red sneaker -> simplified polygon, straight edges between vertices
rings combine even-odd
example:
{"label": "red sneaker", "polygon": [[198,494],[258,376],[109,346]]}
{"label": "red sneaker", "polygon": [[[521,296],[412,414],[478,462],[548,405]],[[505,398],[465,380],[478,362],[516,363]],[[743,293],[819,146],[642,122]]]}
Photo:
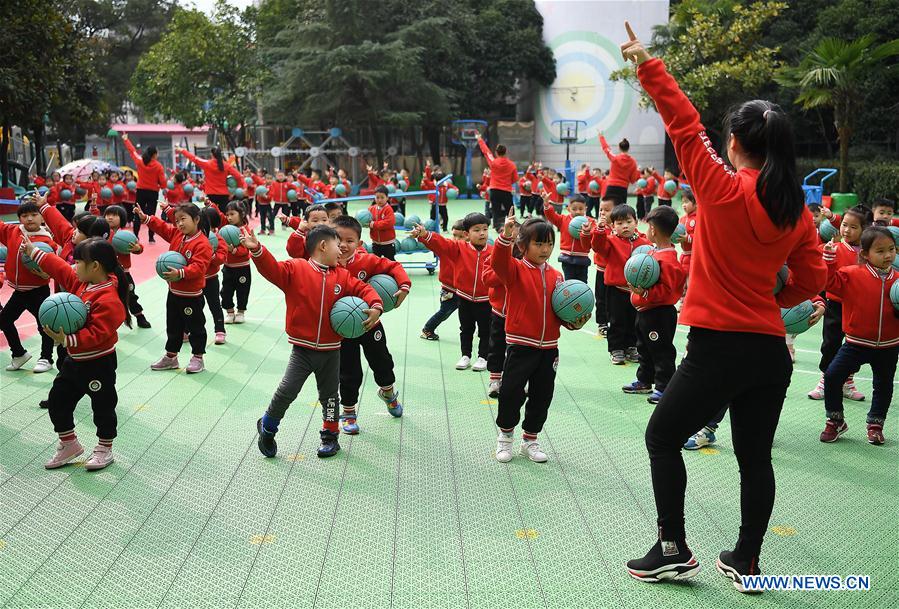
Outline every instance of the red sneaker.
{"label": "red sneaker", "polygon": [[847,431],[848,427],[844,420],[839,421],[827,418],[825,429],[821,432],[820,437],[821,442],[831,443],[836,441],[839,437],[841,435]]}
{"label": "red sneaker", "polygon": [[884,444],[885,440],[883,433],[883,424],[868,423],[867,428],[867,438],[869,443],[873,445],[880,445]]}

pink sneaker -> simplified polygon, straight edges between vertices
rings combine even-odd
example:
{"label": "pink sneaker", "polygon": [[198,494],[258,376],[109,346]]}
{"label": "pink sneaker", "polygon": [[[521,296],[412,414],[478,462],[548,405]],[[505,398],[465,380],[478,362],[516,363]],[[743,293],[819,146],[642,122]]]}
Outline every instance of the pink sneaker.
{"label": "pink sneaker", "polygon": [[91,457],[85,462],[85,469],[89,471],[94,471],[103,469],[111,464],[115,461],[115,460],[110,447],[104,446],[98,444],[93,450]]}
{"label": "pink sneaker", "polygon": [[854,379],[851,375],[844,384],[842,389],[843,397],[855,401],[864,401],[865,397],[856,387],[854,383]]}
{"label": "pink sneaker", "polygon": [[205,370],[203,358],[199,356],[193,355],[190,359],[188,366],[187,365],[186,371],[188,374],[192,374],[201,372]]}
{"label": "pink sneaker", "polygon": [[65,465],[75,458],[82,454],[84,450],[82,446],[77,439],[66,442],[60,441],[57,447],[54,457],[47,461],[44,465],[46,469],[55,469]]}
{"label": "pink sneaker", "polygon": [[177,356],[171,357],[165,354],[162,358],[155,363],[151,365],[151,370],[158,371],[177,369],[180,368]]}
{"label": "pink sneaker", "polygon": [[822,375],[814,389],[807,394],[808,398],[815,400],[824,400],[824,379]]}
{"label": "pink sneaker", "polygon": [[226,333],[224,332],[216,332],[215,335],[214,345],[220,345],[225,344],[226,340]]}

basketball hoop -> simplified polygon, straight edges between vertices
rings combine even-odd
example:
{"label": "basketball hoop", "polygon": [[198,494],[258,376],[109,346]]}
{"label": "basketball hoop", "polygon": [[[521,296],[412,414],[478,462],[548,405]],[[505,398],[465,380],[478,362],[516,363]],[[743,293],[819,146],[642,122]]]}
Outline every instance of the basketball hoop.
{"label": "basketball hoop", "polygon": [[553,126],[558,125],[558,136],[553,137],[551,141],[556,144],[564,144],[566,148],[565,173],[566,180],[570,185],[574,183],[574,172],[571,166],[570,157],[570,146],[585,143],[587,139],[580,139],[578,134],[581,126],[586,127],[587,123],[581,120],[562,119],[551,122]]}
{"label": "basketball hoop", "polygon": [[466,150],[466,175],[467,193],[460,198],[473,198],[472,191],[473,186],[471,174],[471,161],[474,150],[478,148],[478,138],[486,133],[488,125],[486,121],[475,119],[461,119],[452,121],[452,137],[451,142],[456,145],[464,146]]}

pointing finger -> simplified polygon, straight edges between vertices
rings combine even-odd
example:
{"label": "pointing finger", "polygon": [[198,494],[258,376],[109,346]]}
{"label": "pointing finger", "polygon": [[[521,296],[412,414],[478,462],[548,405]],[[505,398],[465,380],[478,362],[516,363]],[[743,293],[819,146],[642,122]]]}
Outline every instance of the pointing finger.
{"label": "pointing finger", "polygon": [[634,41],[638,40],[631,26],[628,21],[625,21],[625,26],[629,39],[629,40]]}

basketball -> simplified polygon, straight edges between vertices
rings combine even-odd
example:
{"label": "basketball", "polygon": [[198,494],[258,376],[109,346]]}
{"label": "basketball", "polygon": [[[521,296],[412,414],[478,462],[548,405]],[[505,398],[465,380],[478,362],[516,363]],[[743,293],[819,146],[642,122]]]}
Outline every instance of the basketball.
{"label": "basketball", "polygon": [[218,234],[230,247],[237,247],[240,243],[240,229],[236,226],[228,224],[220,228]]}
{"label": "basketball", "polygon": [[102,187],[100,190],[100,198],[104,200],[109,200],[113,197],[113,192],[111,188],[107,187]]}
{"label": "basketball", "polygon": [[49,190],[49,188],[45,186],[40,186],[37,190],[40,195],[42,196],[46,194]]}
{"label": "basketball", "polygon": [[454,187],[448,187],[446,191],[446,197],[450,200],[454,200],[458,198],[459,194],[459,190]]}
{"label": "basketball", "polygon": [[[38,264],[33,259],[23,252],[22,251],[21,258],[22,263],[32,272],[38,272],[41,270]],[[42,242],[34,242],[35,248],[48,253],[53,253],[52,247],[46,243]]]}
{"label": "basketball", "polygon": [[680,243],[682,239],[686,236],[686,226],[683,224],[678,224],[671,236],[671,241],[675,244]]}
{"label": "basketball", "polygon": [[677,183],[673,180],[667,180],[664,184],[664,189],[667,193],[672,194],[676,193],[677,187]]}
{"label": "basketball", "polygon": [[368,283],[378,294],[382,300],[383,304],[383,309],[385,313],[395,308],[395,300],[393,295],[400,289],[397,283],[390,275],[382,274],[373,276],[369,279]]}
{"label": "basketball", "polygon": [[406,217],[403,223],[404,227],[408,230],[412,230],[415,225],[421,224],[421,218],[416,215],[411,215]]}
{"label": "basketball", "polygon": [[631,256],[634,256],[640,254],[650,254],[655,248],[651,245],[641,245],[633,249]]}
{"label": "basketball", "polygon": [[660,268],[658,262],[649,254],[637,254],[631,256],[626,263],[624,269],[624,274],[628,283],[636,287],[647,289],[658,283],[660,272]]}
{"label": "basketball", "polygon": [[600,191],[600,184],[595,180],[591,180],[588,185],[588,188],[591,193],[599,193]]}
{"label": "basketball", "polygon": [[430,232],[434,232],[437,231],[438,225],[437,221],[429,219],[429,220],[425,221],[424,224],[425,229]]}
{"label": "basketball", "polygon": [[648,184],[647,180],[643,178],[639,178],[636,183],[637,187],[641,189],[645,188]]}
{"label": "basketball", "polygon": [[46,298],[39,308],[38,317],[41,325],[50,327],[54,332],[61,329],[64,334],[73,334],[84,327],[87,315],[87,308],[82,300],[73,294],[66,292],[57,292]]}
{"label": "basketball", "polygon": [[780,292],[786,283],[789,277],[789,269],[785,263],[781,268],[776,274],[776,283],[775,288],[773,293],[776,295]]}
{"label": "basketball", "polygon": [[[120,184],[116,183],[112,188],[113,192],[116,196],[120,196],[124,194],[124,187]],[[187,190],[188,186],[185,186],[185,193]],[[191,190],[192,192],[192,188],[191,186]]]}
{"label": "basketball", "polygon": [[347,296],[341,298],[334,303],[330,313],[330,322],[333,329],[336,333],[345,338],[356,338],[363,335],[366,331],[362,325],[368,315],[362,312],[370,307],[363,299],[353,296]]}
{"label": "basketball", "polygon": [[291,189],[287,191],[287,197],[288,201],[293,202],[297,201],[298,197],[298,196],[295,190]]}
{"label": "basketball", "polygon": [[346,196],[347,192],[346,186],[344,184],[340,183],[335,187],[335,191],[338,196],[341,197]]}
{"label": "basketball", "polygon": [[839,232],[837,228],[827,219],[823,219],[820,224],[818,228],[819,234],[824,241],[828,242],[832,240],[838,236]]}
{"label": "basketball", "polygon": [[371,212],[367,209],[360,209],[355,215],[355,217],[360,223],[364,227],[368,227],[372,220],[372,216]]}
{"label": "basketball", "polygon": [[899,227],[895,226],[887,226],[886,228],[890,231],[896,244],[896,247],[899,248]]}
{"label": "basketball", "polygon": [[567,280],[557,285],[552,294],[552,306],[555,313],[563,322],[571,323],[581,317],[592,312],[595,304],[595,299],[593,291],[586,283],[578,280]]}
{"label": "basketball", "polygon": [[60,198],[65,201],[67,201],[71,199],[73,195],[72,191],[68,189],[62,189],[60,192]]}
{"label": "basketball", "polygon": [[589,222],[589,218],[586,216],[574,216],[571,220],[568,226],[568,230],[570,235],[575,239],[579,239],[581,230],[583,226]]}
{"label": "basketball", "polygon": [[405,237],[401,242],[401,249],[403,252],[410,253],[417,251],[419,246],[419,243],[417,239],[410,237]]}
{"label": "basketball", "polygon": [[267,196],[269,191],[267,187],[263,186],[260,186],[256,187],[255,192],[256,196],[263,197]]}
{"label": "basketball", "polygon": [[243,199],[245,196],[245,190],[241,188],[235,188],[232,194],[234,198],[239,199]]}
{"label": "basketball", "polygon": [[404,227],[405,223],[405,218],[402,213],[396,212],[395,215],[395,225]]}
{"label": "basketball", "polygon": [[785,329],[787,334],[799,334],[809,330],[809,319],[816,310],[809,299],[797,305],[788,309],[781,308],[781,314]]}
{"label": "basketball", "polygon": [[393,243],[395,251],[397,252],[401,252],[402,251],[401,242],[399,239],[394,239]]}
{"label": "basketball", "polygon": [[82,187],[78,186],[75,190],[76,195],[80,197],[85,195],[87,191]]}
{"label": "basketball", "polygon": [[365,242],[366,243],[363,243],[364,248],[367,253],[372,253],[372,247],[369,243]]}
{"label": "basketball", "polygon": [[213,232],[210,232],[208,236],[208,240],[213,251],[213,255],[217,251],[219,242],[217,235]]}
{"label": "basketball", "polygon": [[[237,183],[237,182],[234,178],[234,177],[230,175],[226,177],[226,185],[231,188],[232,188],[236,187]],[[248,178],[247,182],[250,183],[250,181]]]}
{"label": "basketball", "polygon": [[526,181],[523,185],[524,190],[529,191],[529,193],[532,189],[532,186],[530,181]]}
{"label": "basketball", "polygon": [[182,269],[187,265],[187,262],[183,255],[175,251],[168,251],[160,255],[156,262],[156,272],[161,278],[163,273],[171,270]]}
{"label": "basketball", "polygon": [[120,254],[126,254],[130,253],[130,246],[138,241],[137,237],[130,230],[121,229],[116,231],[112,238],[112,244],[117,252]]}
{"label": "basketball", "polygon": [[899,281],[895,281],[892,286],[889,293],[890,300],[892,304],[895,309],[899,310]]}
{"label": "basketball", "polygon": [[131,180],[126,183],[126,186],[129,191],[135,191],[137,187],[137,185],[135,181]]}
{"label": "basketball", "polygon": [[0,245],[0,264],[4,264],[6,262],[8,254],[8,248],[4,245]]}
{"label": "basketball", "polygon": [[393,183],[388,183],[386,186],[387,189],[389,194],[394,194],[396,191],[396,187]]}
{"label": "basketball", "polygon": [[402,191],[406,190],[408,186],[406,182],[402,180],[400,180],[399,182],[398,180],[397,188]]}
{"label": "basketball", "polygon": [[191,184],[187,183],[185,183],[183,187],[183,189],[184,193],[188,196],[192,196],[194,192],[194,188]]}
{"label": "basketball", "polygon": [[570,191],[570,187],[566,182],[562,182],[557,185],[556,190],[558,194],[563,196],[568,195]]}

